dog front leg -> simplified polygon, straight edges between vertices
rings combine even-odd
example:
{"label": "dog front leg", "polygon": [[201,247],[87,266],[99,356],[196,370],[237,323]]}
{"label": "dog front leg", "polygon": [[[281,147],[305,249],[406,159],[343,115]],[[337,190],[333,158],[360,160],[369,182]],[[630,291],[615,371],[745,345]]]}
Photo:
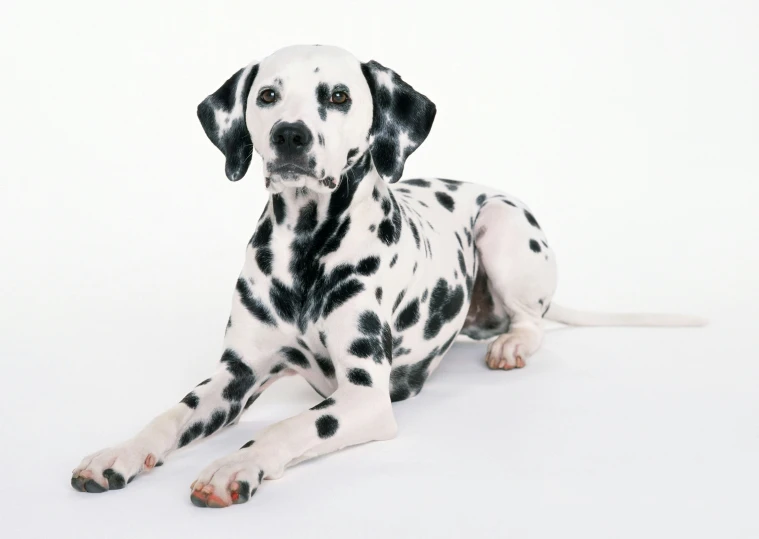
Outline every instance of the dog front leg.
{"label": "dog front leg", "polygon": [[287,466],[349,446],[377,440],[386,440],[395,437],[397,428],[389,397],[391,338],[389,325],[381,323],[379,316],[372,311],[347,304],[333,316],[335,324],[325,324],[326,345],[335,366],[337,389],[333,394],[309,410],[267,428],[236,452],[209,465],[192,485],[191,501],[196,505],[207,507],[223,507],[247,501],[257,489],[264,477],[272,479],[280,477]]}

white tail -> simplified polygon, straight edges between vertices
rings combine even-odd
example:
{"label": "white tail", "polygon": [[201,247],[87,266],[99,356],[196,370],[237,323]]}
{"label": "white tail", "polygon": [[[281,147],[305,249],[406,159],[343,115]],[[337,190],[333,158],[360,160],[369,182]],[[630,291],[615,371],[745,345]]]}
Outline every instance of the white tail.
{"label": "white tail", "polygon": [[581,311],[565,307],[552,303],[544,318],[548,320],[574,326],[636,326],[685,327],[703,326],[707,324],[707,320],[699,317],[675,314],[631,313],[609,313]]}

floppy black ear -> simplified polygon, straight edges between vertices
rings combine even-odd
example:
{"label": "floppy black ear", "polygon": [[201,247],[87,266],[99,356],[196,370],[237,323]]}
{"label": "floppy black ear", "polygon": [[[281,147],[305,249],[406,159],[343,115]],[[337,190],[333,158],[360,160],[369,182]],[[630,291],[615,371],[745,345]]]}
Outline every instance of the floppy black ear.
{"label": "floppy black ear", "polygon": [[258,65],[253,63],[241,69],[230,78],[215,92],[198,105],[197,112],[198,117],[207,136],[224,154],[226,158],[225,172],[229,180],[236,181],[244,176],[250,164],[253,150],[253,143],[245,119],[248,95],[258,70]]}
{"label": "floppy black ear", "polygon": [[391,183],[399,180],[402,174],[406,158],[425,140],[431,129],[436,112],[434,103],[403,81],[398,74],[375,61],[361,64],[362,70],[371,91],[374,106],[373,121],[370,133],[370,151],[376,168],[381,176]]}

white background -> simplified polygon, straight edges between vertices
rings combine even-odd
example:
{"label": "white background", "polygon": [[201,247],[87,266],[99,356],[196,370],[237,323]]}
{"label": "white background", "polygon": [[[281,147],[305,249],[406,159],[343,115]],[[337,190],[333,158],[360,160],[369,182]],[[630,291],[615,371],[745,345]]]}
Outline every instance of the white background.
{"label": "white background", "polygon": [[[759,9],[753,1],[525,2],[345,2],[248,1],[240,2],[45,2],[3,2],[0,8],[0,404],[2,415],[0,519],[6,537],[635,537],[758,537],[759,423],[757,197],[759,193]],[[491,372],[484,367],[482,345],[457,344],[419,397],[396,406],[401,433],[395,441],[362,446],[295,467],[278,481],[266,482],[249,504],[222,511],[200,510],[189,503],[189,484],[208,462],[235,449],[264,426],[320,400],[298,379],[279,383],[249,411],[240,426],[172,457],[164,467],[135,481],[127,490],[97,496],[77,493],[69,485],[70,471],[85,454],[128,437],[209,373],[218,358],[233,287],[265,195],[258,159],[244,180],[235,185],[224,179],[222,155],[205,137],[195,115],[196,104],[247,62],[291,43],[332,43],[389,66],[438,104],[433,133],[407,163],[406,176],[443,176],[494,185],[530,203],[559,256],[558,302],[580,308],[675,311],[708,316],[712,325],[703,329],[572,329],[549,332],[543,349],[520,372]]]}

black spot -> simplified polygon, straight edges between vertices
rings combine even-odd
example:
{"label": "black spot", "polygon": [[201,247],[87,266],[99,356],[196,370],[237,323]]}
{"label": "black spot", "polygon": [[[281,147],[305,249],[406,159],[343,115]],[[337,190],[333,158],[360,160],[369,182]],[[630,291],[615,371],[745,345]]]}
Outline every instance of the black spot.
{"label": "black spot", "polygon": [[261,394],[254,394],[249,397],[249,398],[243,408],[245,410],[247,410],[257,399],[260,395]]}
{"label": "black spot", "polygon": [[186,404],[189,408],[193,409],[197,408],[199,402],[199,398],[197,396],[194,392],[189,392],[180,402]]}
{"label": "black spot", "polygon": [[389,266],[390,267],[392,268],[397,262],[398,258],[398,254],[396,253],[391,260]]}
{"label": "black spot", "polygon": [[369,231],[371,232],[375,232],[376,228],[376,225],[372,224],[371,226],[370,224]]}
{"label": "black spot", "polygon": [[540,245],[536,240],[532,239],[531,239],[529,243],[530,248],[533,252],[538,253],[540,253],[542,249]]}
{"label": "black spot", "polygon": [[389,324],[387,322],[383,325],[381,339],[383,352],[386,358],[390,364],[392,364],[393,354],[393,341],[392,332]]}
{"label": "black spot", "polygon": [[366,338],[360,338],[353,341],[350,346],[348,351],[352,354],[358,357],[366,358],[372,355],[374,351],[372,339]]}
{"label": "black spot", "polygon": [[327,398],[321,402],[309,409],[313,411],[317,410],[321,410],[331,406],[335,404],[336,401],[332,398]]}
{"label": "black spot", "polygon": [[436,198],[441,205],[449,211],[453,212],[455,204],[453,198],[449,195],[447,193],[439,191],[435,193]]}
{"label": "black spot", "polygon": [[263,478],[264,474],[263,470],[261,470],[259,471],[258,480],[259,484],[260,484]]}
{"label": "black spot", "polygon": [[211,378],[207,378],[209,379],[206,379],[197,385],[197,387],[199,387],[208,384],[211,380]]}
{"label": "black spot", "polygon": [[[102,472],[102,475],[108,480],[109,490],[118,490],[122,489],[126,486],[127,482],[125,480],[123,475],[117,472],[110,467]],[[132,478],[128,481],[131,482]]]}
{"label": "black spot", "polygon": [[379,304],[380,303],[381,305],[381,301],[383,296],[383,291],[382,287],[377,287],[375,291],[375,296]]}
{"label": "black spot", "polygon": [[382,210],[385,215],[388,215],[391,209],[391,203],[389,198],[384,198],[381,204]]}
{"label": "black spot", "polygon": [[234,402],[230,407],[230,409],[228,413],[228,417],[225,425],[231,424],[238,416],[241,411],[241,407],[238,402]]}
{"label": "black spot", "polygon": [[250,242],[252,246],[256,249],[255,259],[260,270],[266,275],[270,275],[272,270],[273,253],[270,247],[270,243],[273,229],[271,221],[267,216],[258,227]]}
{"label": "black spot", "polygon": [[327,300],[324,307],[324,317],[328,316],[333,310],[340,306],[354,296],[364,290],[364,286],[361,282],[354,279],[346,282],[334,289]]}
{"label": "black spot", "polygon": [[426,323],[424,333],[425,339],[431,339],[437,336],[443,324],[453,319],[460,311],[464,302],[464,292],[462,287],[458,285],[454,288],[450,288],[444,279],[439,279],[430,296],[429,309],[429,316]]}
{"label": "black spot", "polygon": [[286,357],[288,362],[292,364],[301,368],[306,369],[310,368],[310,364],[304,354],[299,350],[295,348],[289,347],[284,347],[280,350]]}
{"label": "black spot", "polygon": [[403,289],[398,295],[394,303],[392,310],[393,314],[395,312],[402,301],[405,295],[407,289]]}
{"label": "black spot", "polygon": [[323,136],[322,133],[317,133],[318,144],[321,146],[323,146],[325,145],[325,141]]}
{"label": "black spot", "polygon": [[298,299],[293,290],[288,287],[276,278],[272,278],[270,289],[270,300],[279,317],[286,322],[293,322],[295,318],[298,304]]}
{"label": "black spot", "polygon": [[315,423],[318,435],[320,438],[325,439],[332,437],[337,432],[339,425],[338,419],[331,415],[323,415],[317,419]]}
{"label": "black spot", "polygon": [[423,302],[425,302],[427,299],[428,295],[428,291],[426,288],[422,295],[421,300]]}
{"label": "black spot", "polygon": [[226,400],[235,401],[241,401],[252,387],[255,384],[256,378],[251,368],[244,363],[238,354],[228,348],[223,354],[220,361],[226,364],[227,371],[233,376],[221,394]]}
{"label": "black spot", "polygon": [[477,204],[481,206],[485,201],[487,197],[486,194],[481,194],[477,197],[476,202]]}
{"label": "black spot", "polygon": [[413,301],[409,302],[399,314],[395,321],[395,327],[396,331],[400,332],[404,331],[415,324],[419,321],[419,301],[415,298]]}
{"label": "black spot", "polygon": [[430,182],[426,180],[422,179],[409,179],[411,180],[406,180],[401,183],[422,187],[430,187]]}
{"label": "black spot", "polygon": [[271,368],[270,373],[271,375],[276,374],[287,368],[285,364],[281,363],[278,363]]}
{"label": "black spot", "polygon": [[533,215],[527,210],[525,208],[524,213],[526,218],[529,223],[533,226],[539,229],[540,229],[540,227],[537,221]]}
{"label": "black spot", "polygon": [[315,353],[314,358],[318,366],[324,375],[329,378],[335,378],[335,370],[334,365],[330,359],[319,355]]}
{"label": "black spot", "polygon": [[273,205],[273,209],[277,224],[282,224],[286,216],[286,207],[284,199],[280,194],[273,194],[272,197]]}
{"label": "black spot", "polygon": [[194,423],[182,434],[178,443],[178,448],[184,447],[190,443],[201,435],[203,431],[203,423],[199,421]]}
{"label": "black spot", "polygon": [[360,149],[356,147],[349,150],[347,154],[347,159],[345,160],[349,161],[358,154],[359,150]]}
{"label": "black spot", "polygon": [[372,192],[372,196],[375,201],[379,201],[380,195],[380,194],[377,188],[375,187],[374,187]]}
{"label": "black spot", "polygon": [[420,240],[419,233],[417,227],[413,221],[409,220],[409,222],[408,223],[415,241],[415,242],[417,249],[420,247]]}
{"label": "black spot", "polygon": [[460,249],[458,252],[458,256],[459,266],[461,270],[462,274],[462,275],[467,276],[467,272],[465,260],[463,252]]}
{"label": "black spot", "polygon": [[360,316],[358,326],[361,332],[366,335],[376,335],[380,333],[381,329],[381,323],[379,317],[374,312],[368,311],[364,311]]}
{"label": "black spot", "polygon": [[208,422],[205,426],[204,432],[204,436],[208,436],[212,434],[222,427],[225,421],[226,417],[226,411],[218,409],[212,413],[211,417]]}
{"label": "black spot", "polygon": [[326,335],[324,332],[320,331],[319,334],[319,338],[321,343],[325,348],[327,347],[326,340]]}
{"label": "black spot", "polygon": [[237,282],[236,289],[240,296],[240,300],[243,305],[254,318],[267,325],[276,326],[277,324],[273,317],[271,311],[258,298],[254,296],[246,280],[241,276]]}
{"label": "black spot", "polygon": [[379,257],[375,256],[371,256],[363,259],[357,264],[356,269],[357,273],[367,276],[372,274],[376,272],[380,265],[380,261]]}
{"label": "black spot", "polygon": [[348,369],[347,374],[348,380],[355,385],[358,385],[368,387],[372,387],[372,380],[370,375],[365,369],[357,368]]}
{"label": "black spot", "polygon": [[504,199],[501,200],[504,202],[504,203],[513,207],[516,207],[516,205],[512,202],[508,200]]}
{"label": "black spot", "polygon": [[543,240],[541,240],[542,245],[546,248],[548,248],[548,244]]}
{"label": "black spot", "polygon": [[296,233],[308,233],[313,231],[317,225],[317,205],[316,201],[311,201],[300,209],[298,220],[295,229]]}

